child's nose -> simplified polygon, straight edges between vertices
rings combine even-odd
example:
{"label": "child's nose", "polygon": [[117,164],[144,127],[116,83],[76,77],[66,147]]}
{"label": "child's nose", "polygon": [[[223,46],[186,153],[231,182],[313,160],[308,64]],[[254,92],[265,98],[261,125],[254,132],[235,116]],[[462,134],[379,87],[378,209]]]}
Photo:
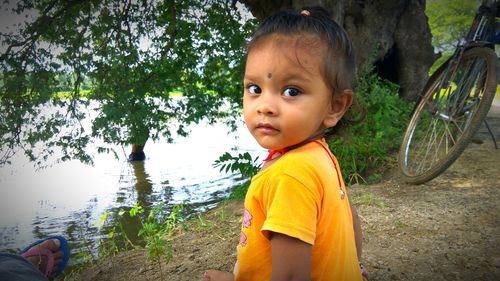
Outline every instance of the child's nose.
{"label": "child's nose", "polygon": [[276,99],[272,95],[268,94],[261,94],[257,108],[257,112],[260,114],[271,115],[276,115],[277,111]]}

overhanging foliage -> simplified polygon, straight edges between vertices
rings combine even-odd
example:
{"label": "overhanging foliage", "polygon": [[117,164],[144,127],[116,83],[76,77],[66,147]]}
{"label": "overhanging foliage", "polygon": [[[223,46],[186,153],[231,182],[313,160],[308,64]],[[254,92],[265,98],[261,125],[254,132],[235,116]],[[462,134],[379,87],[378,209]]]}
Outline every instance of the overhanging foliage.
{"label": "overhanging foliage", "polygon": [[[249,15],[224,0],[199,1],[191,0],[142,0],[23,0],[17,3],[6,4],[19,16],[28,16],[18,29],[0,34],[2,44],[0,94],[0,165],[5,164],[17,149],[21,149],[33,160],[41,164],[57,150],[63,151],[57,160],[78,159],[91,164],[93,158],[85,152],[88,145],[98,138],[109,144],[144,143],[147,139],[170,138],[174,130],[184,136],[186,124],[206,118],[211,122],[221,118],[235,116],[241,103],[241,79],[243,71],[244,45],[254,26],[254,20],[244,19]],[[89,104],[97,107],[89,127],[81,122],[89,117]],[[174,91],[182,91],[183,97],[174,99],[168,94]],[[70,94],[59,95],[63,83]],[[81,90],[89,88],[89,80],[91,87],[83,95]],[[99,151],[106,151],[107,147],[100,147]]]}

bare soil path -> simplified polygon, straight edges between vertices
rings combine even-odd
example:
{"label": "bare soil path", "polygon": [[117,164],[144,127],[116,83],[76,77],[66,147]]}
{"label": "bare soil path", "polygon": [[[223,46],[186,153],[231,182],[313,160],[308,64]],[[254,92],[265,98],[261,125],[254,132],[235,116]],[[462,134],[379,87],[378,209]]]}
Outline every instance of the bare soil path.
{"label": "bare soil path", "polygon": [[[354,185],[349,190],[351,198],[355,201],[362,220],[364,235],[363,260],[373,280],[500,280],[500,149],[495,149],[494,144],[483,124],[474,141],[449,169],[439,177],[425,184],[416,186],[405,184],[399,180],[396,171],[380,183],[371,185]],[[205,269],[212,268],[231,270],[235,259],[235,246],[238,242],[242,202],[233,201],[216,208],[191,223],[188,230],[178,233],[173,241],[174,257],[167,265],[163,264],[161,275],[159,266],[147,260],[144,250],[125,252],[111,258],[104,259],[97,265],[78,276],[75,280],[200,280]],[[500,107],[496,106],[491,109],[487,119],[494,132],[500,147]]]}

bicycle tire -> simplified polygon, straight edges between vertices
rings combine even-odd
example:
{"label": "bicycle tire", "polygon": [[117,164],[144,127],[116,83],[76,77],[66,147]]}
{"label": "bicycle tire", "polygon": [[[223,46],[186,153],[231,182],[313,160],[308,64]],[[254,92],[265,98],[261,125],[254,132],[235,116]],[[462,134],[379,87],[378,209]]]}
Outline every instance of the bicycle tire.
{"label": "bicycle tire", "polygon": [[[398,158],[398,165],[404,181],[413,184],[421,184],[435,178],[443,172],[459,157],[481,125],[491,106],[496,90],[499,71],[499,65],[497,55],[488,47],[475,47],[465,51],[454,71],[448,71],[449,60],[436,71],[429,79],[424,89],[422,97],[412,115],[401,145]],[[460,95],[467,97],[462,99]]]}

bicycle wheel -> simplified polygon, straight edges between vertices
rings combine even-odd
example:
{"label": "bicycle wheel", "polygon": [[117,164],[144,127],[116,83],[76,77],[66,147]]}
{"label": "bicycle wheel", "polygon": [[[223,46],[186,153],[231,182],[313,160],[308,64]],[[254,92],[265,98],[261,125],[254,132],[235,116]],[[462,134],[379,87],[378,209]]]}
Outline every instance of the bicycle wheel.
{"label": "bicycle wheel", "polygon": [[411,118],[403,139],[398,158],[398,163],[405,181],[414,184],[420,184],[428,181],[436,177],[449,167],[458,157],[466,147],[486,116],[493,100],[496,90],[499,68],[497,56],[491,49],[484,47],[477,47],[465,51],[456,68],[449,67],[449,61],[435,72],[428,81],[424,93]]}

